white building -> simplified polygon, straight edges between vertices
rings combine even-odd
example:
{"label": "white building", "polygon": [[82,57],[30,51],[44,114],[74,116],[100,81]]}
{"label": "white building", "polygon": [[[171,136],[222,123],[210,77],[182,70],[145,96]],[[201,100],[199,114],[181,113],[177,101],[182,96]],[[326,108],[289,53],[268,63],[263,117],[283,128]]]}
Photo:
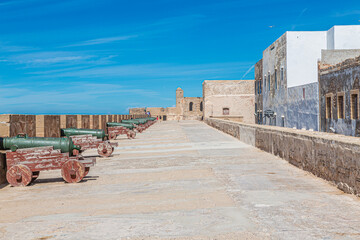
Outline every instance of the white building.
{"label": "white building", "polygon": [[320,60],[322,50],[349,49],[360,49],[360,25],[355,25],[351,26],[335,26],[327,31],[288,31],[266,49],[263,51],[263,92],[263,111],[271,110],[267,112],[275,115],[264,118],[263,123],[272,125],[310,129],[318,130],[319,123],[318,114],[319,105],[318,100],[318,61]]}

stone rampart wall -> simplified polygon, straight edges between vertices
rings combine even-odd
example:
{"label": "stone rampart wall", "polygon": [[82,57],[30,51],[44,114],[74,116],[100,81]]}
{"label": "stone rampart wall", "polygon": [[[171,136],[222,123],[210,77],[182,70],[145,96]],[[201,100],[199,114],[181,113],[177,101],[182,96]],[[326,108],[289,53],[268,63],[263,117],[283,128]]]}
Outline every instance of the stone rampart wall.
{"label": "stone rampart wall", "polygon": [[224,120],[207,118],[205,121],[209,125],[235,137],[247,144],[254,146],[262,150],[283,158],[292,164],[315,175],[333,183],[340,189],[347,193],[355,194],[360,197],[360,139],[353,137],[328,133],[316,132],[278,127],[259,125],[246,124]]}

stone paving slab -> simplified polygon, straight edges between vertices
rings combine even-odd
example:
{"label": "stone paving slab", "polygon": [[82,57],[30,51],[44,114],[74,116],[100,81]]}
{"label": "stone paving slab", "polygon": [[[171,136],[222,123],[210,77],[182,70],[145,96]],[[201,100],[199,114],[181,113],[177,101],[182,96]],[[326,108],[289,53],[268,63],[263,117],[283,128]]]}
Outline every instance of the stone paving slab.
{"label": "stone paving slab", "polygon": [[[83,182],[76,184],[64,184],[59,171],[42,172],[33,185],[23,188],[14,188],[7,186],[0,188],[0,239],[130,239],[134,240],[147,239],[196,239],[360,239],[360,199],[342,192],[327,182],[295,167],[283,160],[245,144],[198,121],[169,122],[157,123],[133,140],[122,138],[117,139],[119,145],[111,158],[97,158],[97,164]],[[97,151],[88,151],[86,155],[95,155]]]}

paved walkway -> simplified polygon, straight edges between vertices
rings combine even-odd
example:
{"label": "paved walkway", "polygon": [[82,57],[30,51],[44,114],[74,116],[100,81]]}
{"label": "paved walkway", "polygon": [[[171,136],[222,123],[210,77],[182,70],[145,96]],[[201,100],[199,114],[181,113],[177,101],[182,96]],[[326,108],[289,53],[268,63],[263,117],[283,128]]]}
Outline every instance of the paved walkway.
{"label": "paved walkway", "polygon": [[122,138],[118,140],[119,144],[114,156],[110,158],[98,158],[98,163],[91,171],[86,180],[78,184],[65,184],[60,177],[60,171],[42,172],[35,184],[25,188],[0,187],[0,239],[170,239],[347,239],[360,239],[360,199],[343,193],[328,183],[290,165],[285,161],[247,145],[200,122],[193,121],[157,123],[133,140]]}

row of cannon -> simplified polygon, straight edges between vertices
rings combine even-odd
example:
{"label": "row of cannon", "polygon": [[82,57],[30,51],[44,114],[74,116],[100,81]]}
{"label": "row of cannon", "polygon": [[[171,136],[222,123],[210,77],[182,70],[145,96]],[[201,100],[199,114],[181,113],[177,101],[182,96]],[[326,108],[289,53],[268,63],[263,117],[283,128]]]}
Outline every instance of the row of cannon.
{"label": "row of cannon", "polygon": [[109,140],[115,140],[118,135],[125,134],[130,140],[136,137],[136,131],[140,133],[156,122],[156,118],[149,117],[138,119],[124,120],[120,123],[112,122],[108,122],[106,132],[101,129],[87,129],[69,128],[61,129],[61,138],[37,137],[29,137],[25,134],[19,134],[14,137],[10,137],[0,138],[0,150],[6,150],[6,160],[7,170],[6,177],[11,186],[17,187],[20,186],[26,186],[38,178],[41,171],[61,169],[61,174],[64,180],[69,183],[73,183],[80,182],[89,172],[91,167],[95,165],[96,161],[96,157],[85,157],[81,154],[88,149],[97,149],[98,154],[104,157],[108,157],[112,154],[117,143],[111,142]]}

